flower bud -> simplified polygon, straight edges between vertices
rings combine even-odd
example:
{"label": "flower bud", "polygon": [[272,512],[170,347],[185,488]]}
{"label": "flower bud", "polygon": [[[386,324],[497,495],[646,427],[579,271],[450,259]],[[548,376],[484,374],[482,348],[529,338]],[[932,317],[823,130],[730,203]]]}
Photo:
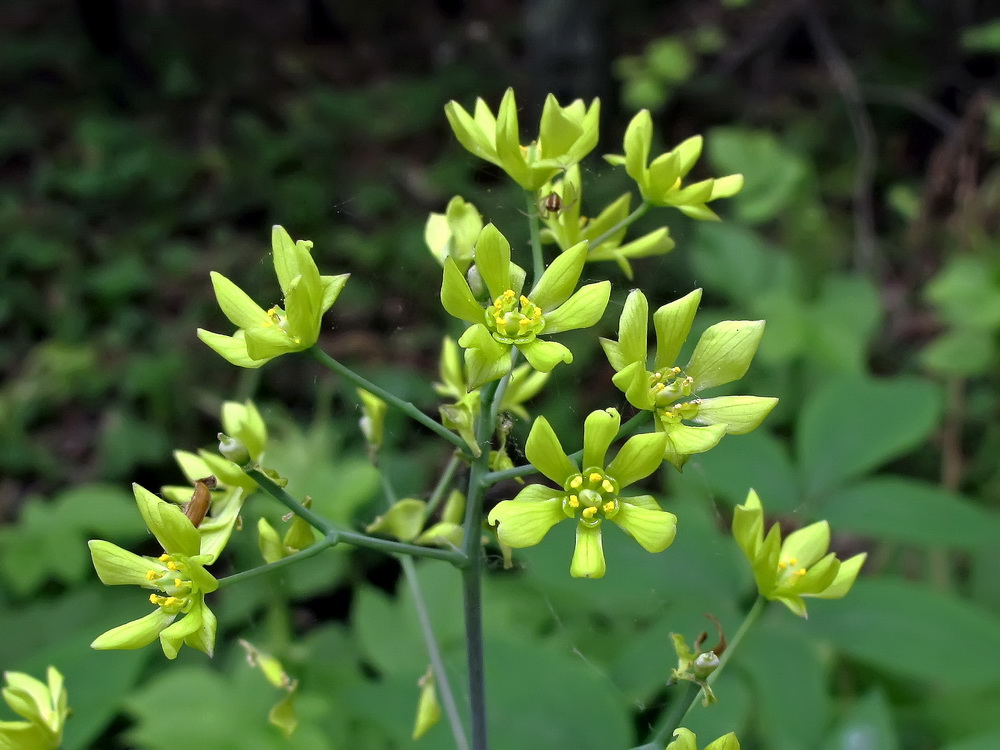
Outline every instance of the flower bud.
{"label": "flower bud", "polygon": [[719,657],[712,651],[707,651],[697,656],[693,663],[693,672],[697,680],[704,680],[716,670],[720,663]]}
{"label": "flower bud", "polygon": [[218,433],[219,445],[219,451],[225,458],[241,466],[248,464],[252,461],[249,451],[243,442],[235,438],[230,437],[222,432]]}

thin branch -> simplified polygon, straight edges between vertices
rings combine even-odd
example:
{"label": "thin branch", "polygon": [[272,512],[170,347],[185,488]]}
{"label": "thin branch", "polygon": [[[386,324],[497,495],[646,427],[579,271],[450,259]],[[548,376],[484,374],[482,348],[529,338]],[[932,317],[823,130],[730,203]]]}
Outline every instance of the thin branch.
{"label": "thin branch", "polygon": [[373,383],[344,365],[319,348],[315,346],[307,350],[311,356],[329,369],[337,373],[355,385],[370,392],[415,421],[426,427],[461,450],[467,448],[462,438],[419,410],[415,405],[398,397]]}

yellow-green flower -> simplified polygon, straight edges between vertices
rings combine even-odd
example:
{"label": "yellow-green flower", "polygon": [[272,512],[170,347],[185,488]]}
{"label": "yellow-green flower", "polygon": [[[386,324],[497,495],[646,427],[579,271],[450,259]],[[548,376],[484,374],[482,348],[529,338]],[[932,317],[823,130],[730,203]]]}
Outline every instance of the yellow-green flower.
{"label": "yellow-green flower", "polygon": [[9,671],[4,673],[5,685],[0,692],[8,706],[26,721],[0,721],[0,750],[54,750],[61,746],[64,726],[69,714],[67,696],[62,675],[54,667],[48,666],[46,684],[25,673]]}
{"label": "yellow-green flower", "polygon": [[560,196],[561,209],[543,215],[546,226],[541,235],[543,242],[555,242],[562,251],[566,251],[584,241],[589,241],[586,262],[614,260],[630,280],[634,276],[629,259],[646,257],[668,253],[675,246],[667,227],[661,227],[623,245],[628,228],[623,227],[595,245],[595,241],[624,220],[630,212],[631,193],[623,194],[593,218],[581,217],[582,183],[578,166],[572,166],[560,180],[544,186],[539,192],[543,199],[553,192]]}
{"label": "yellow-green flower", "polygon": [[695,136],[686,140],[672,150],[657,157],[649,163],[652,140],[652,119],[649,111],[644,109],[637,113],[628,126],[624,139],[624,155],[605,155],[605,160],[614,165],[624,165],[627,173],[636,182],[644,201],[657,206],[673,206],[692,218],[704,220],[718,220],[718,216],[704,204],[717,199],[731,197],[742,189],[744,176],[737,174],[698,182],[685,186],[683,180],[700,156],[702,148],[702,136]]}
{"label": "yellow-green flower", "polygon": [[[685,728],[679,728],[675,730],[673,735],[675,739],[666,747],[666,750],[699,750],[696,734]],[[704,747],[703,750],[740,750],[740,744],[734,733],[729,733],[715,740]]]}
{"label": "yellow-green flower", "polygon": [[553,525],[569,518],[577,521],[576,544],[570,571],[573,577],[600,578],[606,573],[602,536],[603,521],[607,520],[619,526],[649,552],[660,552],[672,544],[676,531],[676,516],[662,510],[651,495],[628,496],[620,493],[631,484],[652,474],[661,464],[666,436],[655,433],[638,435],[629,439],[611,462],[606,464],[606,453],[620,426],[620,416],[614,408],[592,412],[585,421],[582,468],[565,453],[558,438],[545,418],[536,418],[526,444],[526,457],[537,470],[561,487],[557,490],[538,484],[527,485],[514,499],[500,502],[488,515],[489,524],[496,525],[499,541],[508,547],[519,548],[537,545]]}
{"label": "yellow-green flower", "polygon": [[844,597],[852,587],[866,558],[866,553],[859,554],[845,561],[840,561],[833,552],[827,552],[830,542],[830,530],[827,521],[817,522],[789,534],[782,542],[780,525],[775,522],[764,536],[764,514],[761,502],[756,492],[751,489],[744,504],[736,506],[732,524],[733,535],[751,565],[760,596],[782,602],[796,615],[808,617],[804,598],[836,599]]}
{"label": "yellow-green flower", "polygon": [[[214,649],[216,618],[204,601],[204,595],[218,589],[218,581],[204,568],[216,560],[221,546],[206,550],[202,534],[176,505],[164,501],[135,483],[133,488],[138,508],[148,528],[162,546],[164,553],[156,558],[139,556],[102,539],[89,541],[94,566],[102,582],[107,585],[136,585],[152,591],[148,599],[156,608],[146,616],[108,631],[98,637],[90,646],[96,649],[135,649],[143,647],[159,638],[164,654],[172,660],[184,643],[211,655]],[[235,513],[229,522],[230,530],[236,519]]]}
{"label": "yellow-green flower", "polygon": [[777,398],[748,396],[727,396],[703,399],[698,396],[700,392],[741,378],[746,372],[758,347],[764,328],[764,321],[724,321],[711,326],[702,334],[688,363],[682,367],[675,362],[690,331],[702,294],[699,288],[682,298],[659,308],[653,317],[656,334],[656,349],[651,370],[647,369],[648,302],[640,290],[634,290],[626,300],[620,320],[618,341],[601,338],[601,344],[616,374],[612,380],[634,407],[654,412],[656,429],[667,434],[665,458],[680,470],[691,455],[709,450],[726,434],[746,434],[758,426],[777,403]]}
{"label": "yellow-green flower", "polygon": [[280,354],[308,349],[318,340],[322,315],[333,305],[350,275],[321,276],[311,254],[312,243],[308,241],[293,242],[287,232],[280,226],[274,226],[272,233],[273,263],[284,298],[284,308],[276,305],[265,311],[241,289],[223,275],[212,271],[211,276],[217,300],[224,314],[238,329],[234,335],[226,336],[198,329],[199,338],[233,365],[256,369]]}
{"label": "yellow-green flower", "polygon": [[544,104],[538,137],[527,146],[521,146],[517,110],[513,89],[508,88],[495,115],[481,98],[477,100],[472,115],[454,100],[445,105],[445,114],[459,142],[471,153],[500,167],[524,189],[536,191],[557,173],[581,161],[597,145],[600,108],[599,101],[595,98],[589,106],[579,99],[564,107],[560,106],[554,96],[549,93]]}
{"label": "yellow-green flower", "polygon": [[463,273],[468,269],[473,259],[475,245],[483,226],[482,217],[474,205],[455,195],[449,202],[444,213],[431,213],[425,225],[424,236],[425,243],[439,264],[443,265],[445,258],[451,257]]}
{"label": "yellow-green flower", "polygon": [[610,298],[610,282],[606,281],[586,285],[575,291],[586,260],[586,244],[582,243],[559,256],[547,268],[530,292],[522,294],[525,272],[510,261],[510,244],[491,223],[482,230],[476,247],[475,266],[490,295],[490,302],[485,306],[478,301],[464,275],[450,258],[445,260],[441,297],[443,306],[451,315],[472,324],[458,341],[464,349],[470,389],[501,377],[512,369],[511,350],[516,347],[536,371],[549,372],[560,362],[571,363],[574,355],[564,345],[537,337],[592,326],[600,319]]}

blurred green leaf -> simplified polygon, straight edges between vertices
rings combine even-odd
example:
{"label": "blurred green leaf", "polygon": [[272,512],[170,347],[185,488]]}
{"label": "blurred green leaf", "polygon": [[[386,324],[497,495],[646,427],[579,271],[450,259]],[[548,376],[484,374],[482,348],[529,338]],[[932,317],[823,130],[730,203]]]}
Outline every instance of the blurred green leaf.
{"label": "blurred green leaf", "polygon": [[947,687],[961,686],[968,688],[1000,684],[1000,677],[994,656],[1000,653],[1000,618],[950,594],[938,592],[916,583],[886,578],[877,580],[859,580],[844,600],[810,603],[810,630],[825,638],[845,655],[889,673]]}
{"label": "blurred green leaf", "polygon": [[893,722],[891,707],[883,692],[876,689],[859,699],[847,714],[838,722],[824,745],[822,750],[898,750],[900,746]]}
{"label": "blurred green leaf", "polygon": [[827,519],[835,533],[860,534],[882,540],[942,548],[973,550],[993,545],[1000,536],[1000,517],[959,495],[930,484],[907,478],[891,476],[871,478],[853,486],[832,493],[815,515]]}
{"label": "blurred green leaf", "polygon": [[743,645],[734,655],[736,662],[744,672],[750,684],[760,728],[768,750],[796,750],[817,746],[831,710],[831,703],[826,687],[829,678],[827,660],[819,644],[796,623],[791,623],[783,612],[762,621],[751,631]]}
{"label": "blurred green leaf", "polygon": [[917,446],[927,438],[940,419],[942,404],[940,389],[928,381],[905,377],[881,380],[843,379],[833,380],[813,391],[804,404],[799,416],[796,440],[803,484],[809,496],[820,496],[844,481],[869,471]]}
{"label": "blurred green leaf", "polygon": [[713,128],[706,140],[710,161],[722,173],[743,173],[745,178],[744,188],[733,200],[737,215],[741,220],[751,224],[772,220],[798,198],[809,171],[807,162],[780,142],[773,133],[736,128]]}

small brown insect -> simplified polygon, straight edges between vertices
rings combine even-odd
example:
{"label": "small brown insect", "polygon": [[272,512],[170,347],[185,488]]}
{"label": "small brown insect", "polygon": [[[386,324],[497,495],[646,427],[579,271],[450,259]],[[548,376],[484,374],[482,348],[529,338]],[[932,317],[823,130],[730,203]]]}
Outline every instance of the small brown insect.
{"label": "small brown insect", "polygon": [[195,489],[191,499],[184,507],[184,513],[191,521],[195,528],[199,527],[208,512],[212,499],[211,493],[217,486],[216,476],[208,476],[203,478],[195,480]]}
{"label": "small brown insect", "polygon": [[542,214],[543,214],[542,218],[546,218],[551,214],[555,213],[556,215],[562,208],[562,199],[560,195],[554,191],[551,191],[544,199],[541,204]]}

